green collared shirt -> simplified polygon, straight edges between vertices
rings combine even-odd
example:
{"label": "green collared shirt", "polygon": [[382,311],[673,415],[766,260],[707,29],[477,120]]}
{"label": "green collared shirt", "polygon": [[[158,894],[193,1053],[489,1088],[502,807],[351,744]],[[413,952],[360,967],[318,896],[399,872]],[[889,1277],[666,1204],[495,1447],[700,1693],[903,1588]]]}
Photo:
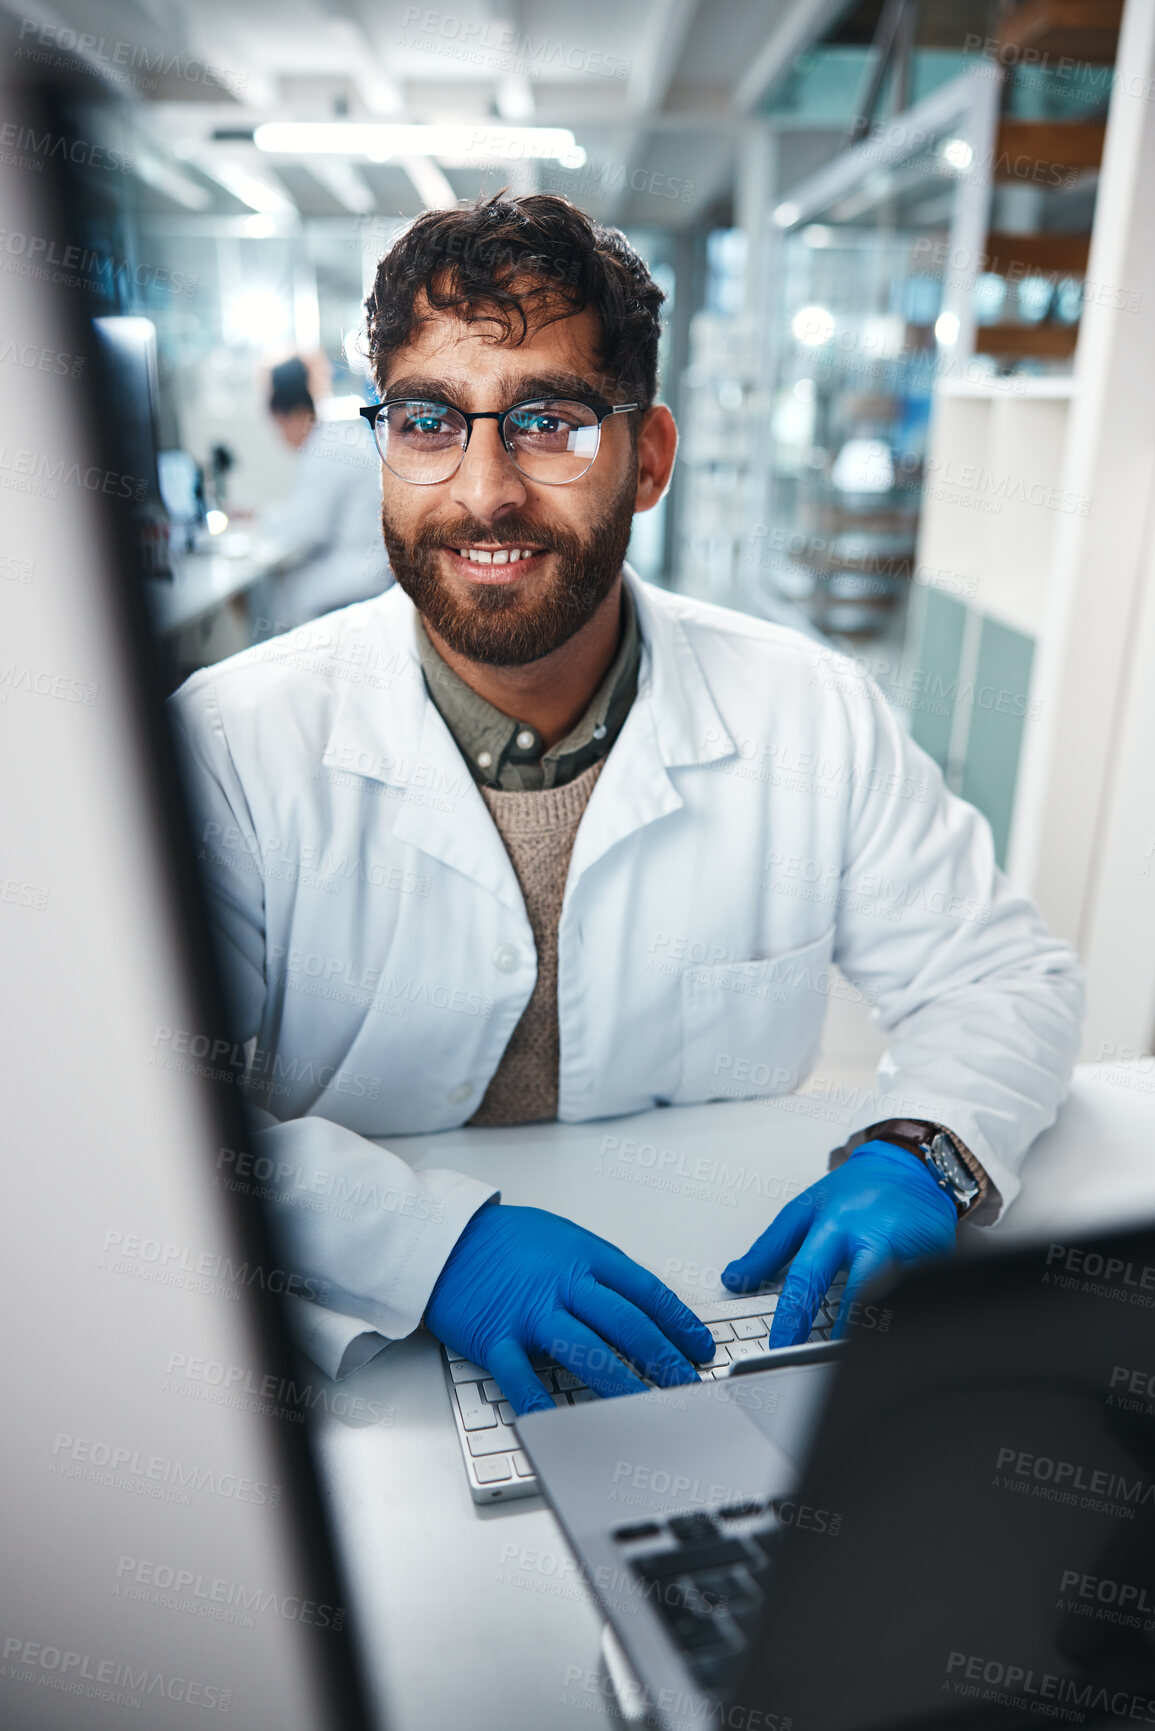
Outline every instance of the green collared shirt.
{"label": "green collared shirt", "polygon": [[547,749],[537,729],[502,712],[467,686],[439,655],[418,616],[415,622],[417,645],[427,688],[478,784],[507,791],[538,791],[568,784],[610,750],[636,697],[641,645],[635,607],[627,583],[622,583],[622,632],[616,656],[582,717],[565,737]]}

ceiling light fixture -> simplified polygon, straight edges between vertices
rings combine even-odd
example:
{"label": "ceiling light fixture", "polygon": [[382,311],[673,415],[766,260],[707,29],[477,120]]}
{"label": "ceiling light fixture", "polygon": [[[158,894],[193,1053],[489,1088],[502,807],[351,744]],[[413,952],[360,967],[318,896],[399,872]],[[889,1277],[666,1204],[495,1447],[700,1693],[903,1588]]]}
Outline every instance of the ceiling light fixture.
{"label": "ceiling light fixture", "polygon": [[452,166],[527,160],[556,160],[566,168],[581,168],[587,157],[568,129],[482,123],[441,125],[346,122],[269,122],[256,127],[252,138],[257,148],[267,153],[303,156],[326,153],[383,162],[394,158],[433,157]]}
{"label": "ceiling light fixture", "polygon": [[263,172],[257,174],[251,173],[231,160],[221,158],[217,153],[205,151],[195,161],[196,165],[226,189],[232,196],[255,212],[271,217],[297,219],[297,208],[286,192]]}

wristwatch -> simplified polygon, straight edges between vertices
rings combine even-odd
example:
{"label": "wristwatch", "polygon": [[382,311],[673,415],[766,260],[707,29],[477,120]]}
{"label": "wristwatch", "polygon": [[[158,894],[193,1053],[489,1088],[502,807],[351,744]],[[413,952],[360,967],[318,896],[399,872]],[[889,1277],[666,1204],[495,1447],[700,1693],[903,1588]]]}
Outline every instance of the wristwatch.
{"label": "wristwatch", "polygon": [[893,1119],[878,1122],[856,1132],[840,1147],[831,1151],[828,1164],[831,1171],[840,1165],[865,1141],[877,1139],[902,1147],[925,1163],[936,1181],[952,1197],[960,1216],[977,1225],[985,1225],[998,1218],[1002,1205],[1001,1194],[978,1159],[956,1134],[937,1122],[909,1119]]}
{"label": "wristwatch", "polygon": [[939,1185],[954,1200],[960,1218],[969,1212],[980,1197],[982,1185],[965,1163],[959,1146],[948,1131],[929,1123],[909,1126],[912,1130],[923,1133],[910,1135],[889,1127],[875,1132],[881,1140],[901,1146],[924,1162]]}

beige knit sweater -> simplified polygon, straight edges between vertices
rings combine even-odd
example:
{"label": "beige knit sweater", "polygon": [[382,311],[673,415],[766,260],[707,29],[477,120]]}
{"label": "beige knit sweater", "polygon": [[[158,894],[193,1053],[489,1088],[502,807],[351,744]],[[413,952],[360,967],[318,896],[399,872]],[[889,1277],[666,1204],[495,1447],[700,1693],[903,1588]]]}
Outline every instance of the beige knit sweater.
{"label": "beige knit sweater", "polygon": [[506,847],[521,887],[537,950],[538,974],[533,993],[513,1033],[481,1103],[470,1122],[477,1125],[501,1125],[556,1118],[560,1045],[557,1008],[558,927],[568,869],[578,826],[605,760],[601,759],[565,785],[533,792],[511,792],[479,787]]}

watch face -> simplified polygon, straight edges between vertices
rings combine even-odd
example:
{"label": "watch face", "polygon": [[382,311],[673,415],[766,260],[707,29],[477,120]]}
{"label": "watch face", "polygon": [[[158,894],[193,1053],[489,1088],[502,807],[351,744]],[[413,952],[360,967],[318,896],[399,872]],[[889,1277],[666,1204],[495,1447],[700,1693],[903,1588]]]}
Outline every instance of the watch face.
{"label": "watch face", "polygon": [[979,1187],[977,1181],[962,1162],[950,1140],[940,1132],[931,1141],[929,1151],[932,1161],[947,1180],[961,1200],[968,1201],[978,1193]]}

